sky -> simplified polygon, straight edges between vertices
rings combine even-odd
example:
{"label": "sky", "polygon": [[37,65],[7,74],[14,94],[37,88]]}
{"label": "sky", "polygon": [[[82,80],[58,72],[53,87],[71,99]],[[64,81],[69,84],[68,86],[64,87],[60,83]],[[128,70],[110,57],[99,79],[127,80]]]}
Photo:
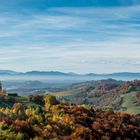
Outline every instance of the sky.
{"label": "sky", "polygon": [[103,73],[126,72],[140,72],[140,0],[4,0],[0,0],[0,69],[2,70],[6,69],[24,72],[25,71],[39,70],[42,71],[60,71],[65,72],[88,73]]}

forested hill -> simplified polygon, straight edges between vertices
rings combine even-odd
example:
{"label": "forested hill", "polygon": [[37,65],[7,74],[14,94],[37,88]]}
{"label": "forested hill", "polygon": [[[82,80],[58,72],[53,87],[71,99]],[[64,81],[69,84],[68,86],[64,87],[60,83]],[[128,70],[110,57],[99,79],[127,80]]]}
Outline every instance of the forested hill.
{"label": "forested hill", "polygon": [[114,79],[109,79],[107,80],[91,81],[73,85],[69,88],[59,91],[60,92],[51,93],[52,95],[56,95],[57,97],[70,103],[79,104],[85,104],[87,105],[99,107],[99,108],[108,107],[112,108],[116,110],[127,111],[125,112],[136,114],[140,114],[140,80],[128,81],[127,82],[112,80]]}
{"label": "forested hill", "polygon": [[100,140],[104,140],[132,139],[139,140],[140,136],[140,117],[129,114],[114,111],[111,109],[97,109],[84,105],[70,105],[64,102],[57,100],[54,96],[46,95],[33,95],[25,97],[20,97],[16,94],[12,95],[9,95],[2,91],[0,98],[0,106],[4,106],[0,108],[0,139],[5,140]]}

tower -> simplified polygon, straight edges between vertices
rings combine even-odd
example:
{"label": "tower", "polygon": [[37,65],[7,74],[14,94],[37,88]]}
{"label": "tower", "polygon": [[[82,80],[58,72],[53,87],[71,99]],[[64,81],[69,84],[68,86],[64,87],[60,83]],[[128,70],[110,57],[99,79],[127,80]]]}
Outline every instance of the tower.
{"label": "tower", "polygon": [[2,92],[2,84],[0,80],[0,92]]}

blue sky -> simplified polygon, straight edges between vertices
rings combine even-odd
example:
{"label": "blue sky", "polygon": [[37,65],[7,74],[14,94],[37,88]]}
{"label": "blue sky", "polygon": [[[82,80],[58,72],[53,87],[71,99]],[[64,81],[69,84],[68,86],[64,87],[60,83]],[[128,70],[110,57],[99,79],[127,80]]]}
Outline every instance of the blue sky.
{"label": "blue sky", "polygon": [[90,72],[99,73],[107,73],[127,71],[134,72],[140,72],[140,0],[5,0],[7,1],[0,0],[0,69],[9,69],[19,71],[42,70],[51,70],[67,72],[71,72],[86,73]]}

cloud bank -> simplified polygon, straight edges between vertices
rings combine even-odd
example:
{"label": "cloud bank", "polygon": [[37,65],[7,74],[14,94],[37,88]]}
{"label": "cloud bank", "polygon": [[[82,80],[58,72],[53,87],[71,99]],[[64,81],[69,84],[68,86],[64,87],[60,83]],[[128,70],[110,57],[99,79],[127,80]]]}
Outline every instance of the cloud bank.
{"label": "cloud bank", "polygon": [[[19,3],[14,0],[9,7],[17,7],[17,9],[10,9],[6,12],[4,5],[0,7],[0,69],[10,69],[19,71],[38,70],[55,70],[67,72],[71,71],[81,73],[93,72],[100,73],[106,73],[122,71],[139,71],[140,67],[140,28],[140,7],[137,0],[129,1],[132,6],[125,6],[128,5],[125,0],[118,1],[122,5],[115,7],[105,7],[94,6],[86,7],[88,6],[66,7],[63,2],[64,7],[56,6],[51,6],[43,9],[38,8],[38,11],[34,11],[31,6],[28,10],[23,7],[20,11],[18,6],[22,3]],[[105,4],[101,1],[102,5]]]}

